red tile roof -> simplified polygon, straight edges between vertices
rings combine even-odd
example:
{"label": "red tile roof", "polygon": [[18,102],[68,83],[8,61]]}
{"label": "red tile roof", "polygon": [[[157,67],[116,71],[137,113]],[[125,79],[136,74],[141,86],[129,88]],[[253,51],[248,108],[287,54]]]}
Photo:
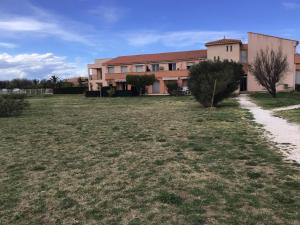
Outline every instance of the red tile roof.
{"label": "red tile roof", "polygon": [[229,39],[223,38],[225,39],[215,40],[217,41],[208,42],[204,45],[206,46],[220,45],[233,44],[242,44],[241,40],[233,39]]}
{"label": "red tile roof", "polygon": [[164,62],[178,61],[185,60],[183,61],[192,60],[196,60],[200,59],[207,58],[207,50],[195,50],[193,51],[173,52],[166,53],[148,54],[140,55],[122,56],[114,58],[104,63],[104,65],[115,65],[128,64],[149,63],[159,62],[166,61]]}

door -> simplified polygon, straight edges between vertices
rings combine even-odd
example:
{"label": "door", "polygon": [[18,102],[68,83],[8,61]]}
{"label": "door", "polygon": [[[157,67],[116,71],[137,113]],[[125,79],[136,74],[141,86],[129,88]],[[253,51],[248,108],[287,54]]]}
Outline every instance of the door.
{"label": "door", "polygon": [[242,78],[241,76],[240,83],[240,91],[242,92],[243,91],[247,91],[247,76],[243,76]]}
{"label": "door", "polygon": [[160,93],[160,82],[159,81],[155,81],[152,86],[152,92],[153,94],[157,94]]}

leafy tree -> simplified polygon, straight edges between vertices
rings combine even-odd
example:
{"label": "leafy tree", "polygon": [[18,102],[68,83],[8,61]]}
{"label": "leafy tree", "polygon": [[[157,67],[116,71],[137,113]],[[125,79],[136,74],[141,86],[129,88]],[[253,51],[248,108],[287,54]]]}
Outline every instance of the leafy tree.
{"label": "leafy tree", "polygon": [[88,83],[86,78],[84,77],[78,77],[77,82],[79,87],[88,87]]}
{"label": "leafy tree", "polygon": [[52,85],[50,80],[42,79],[39,83],[39,87],[42,88],[52,88]]}
{"label": "leafy tree", "polygon": [[56,88],[59,81],[59,77],[55,75],[52,75],[49,80],[51,81],[53,89],[54,88]]}
{"label": "leafy tree", "polygon": [[39,86],[39,80],[35,79],[33,79],[32,82],[33,86],[32,84],[32,88],[38,88]]}
{"label": "leafy tree", "polygon": [[33,82],[32,80],[24,79],[14,79],[9,82],[9,88],[13,89],[14,88],[25,89],[29,89],[33,87]]}
{"label": "leafy tree", "polygon": [[145,88],[147,86],[153,85],[156,79],[155,80],[155,75],[128,75],[127,74],[126,79],[127,84],[129,84],[135,87],[140,95],[142,94],[142,92]]}
{"label": "leafy tree", "polygon": [[253,62],[250,66],[250,71],[255,77],[258,82],[264,87],[265,87],[272,97],[276,98],[276,86],[277,84],[288,70],[288,65],[287,56],[283,54],[282,49],[280,48],[276,51],[273,49],[269,50],[268,48],[264,50],[261,49],[257,54]]}
{"label": "leafy tree", "polygon": [[9,88],[9,83],[11,82],[7,81],[0,81],[0,89],[5,89]]}
{"label": "leafy tree", "polygon": [[[242,64],[227,60],[223,61],[217,60],[219,61],[207,61],[201,62],[197,64],[190,68],[190,72],[188,84],[190,90],[192,94],[196,99],[199,102],[205,107],[209,107],[212,103],[214,107],[215,106],[224,99],[230,96],[234,91],[238,89],[240,81],[241,76],[245,75]],[[215,94],[213,92],[215,88]],[[211,101],[213,97],[213,102]]]}

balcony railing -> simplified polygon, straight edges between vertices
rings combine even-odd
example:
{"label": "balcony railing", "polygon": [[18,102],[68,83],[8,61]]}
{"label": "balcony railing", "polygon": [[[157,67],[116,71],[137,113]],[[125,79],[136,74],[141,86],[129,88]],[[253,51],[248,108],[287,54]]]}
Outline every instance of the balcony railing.
{"label": "balcony railing", "polygon": [[126,79],[126,75],[149,75],[154,74],[156,78],[171,77],[185,77],[189,75],[189,70],[177,70],[171,71],[162,70],[158,71],[154,71],[140,72],[136,72],[118,73],[107,73],[106,76],[106,80],[125,79]]}

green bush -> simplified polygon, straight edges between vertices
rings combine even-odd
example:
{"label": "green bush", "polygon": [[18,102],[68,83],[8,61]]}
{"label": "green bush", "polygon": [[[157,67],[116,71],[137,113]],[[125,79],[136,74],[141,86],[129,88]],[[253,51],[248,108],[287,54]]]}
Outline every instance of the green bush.
{"label": "green bush", "polygon": [[113,97],[115,93],[115,89],[113,87],[109,87],[111,88],[107,90],[108,97]]}
{"label": "green bush", "polygon": [[16,116],[21,114],[24,108],[28,107],[29,104],[28,103],[25,99],[25,95],[13,94],[11,95],[0,95],[0,117]]}
{"label": "green bush", "polygon": [[241,76],[245,75],[242,64],[230,61],[224,60],[226,61],[205,61],[191,67],[190,72],[190,78],[188,83],[190,91],[197,101],[201,103],[205,107],[209,107],[211,104],[213,95],[214,87],[216,81],[216,86],[214,98],[213,102],[213,106],[215,106],[220,102],[231,95],[234,91],[238,89],[240,81]]}
{"label": "green bush", "polygon": [[179,86],[178,85],[177,81],[167,81],[166,84],[167,89],[168,93],[172,96],[174,96],[178,95]]}

